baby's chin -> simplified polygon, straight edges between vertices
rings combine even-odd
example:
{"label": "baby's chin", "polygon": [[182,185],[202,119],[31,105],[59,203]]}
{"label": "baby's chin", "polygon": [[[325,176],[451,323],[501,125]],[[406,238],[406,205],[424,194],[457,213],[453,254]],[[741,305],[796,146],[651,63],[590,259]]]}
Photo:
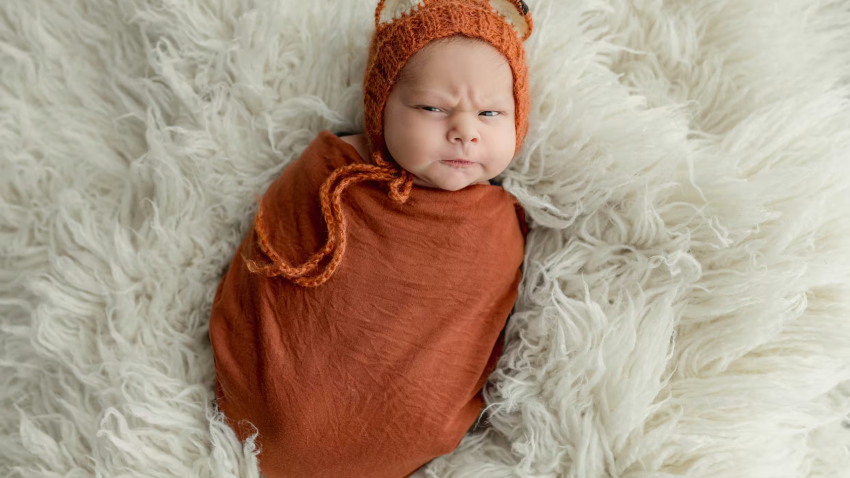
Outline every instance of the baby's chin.
{"label": "baby's chin", "polygon": [[489,184],[489,182],[479,177],[469,178],[460,177],[460,175],[453,177],[448,177],[426,178],[420,177],[414,174],[414,185],[416,186],[449,191],[457,191],[472,185],[483,184]]}

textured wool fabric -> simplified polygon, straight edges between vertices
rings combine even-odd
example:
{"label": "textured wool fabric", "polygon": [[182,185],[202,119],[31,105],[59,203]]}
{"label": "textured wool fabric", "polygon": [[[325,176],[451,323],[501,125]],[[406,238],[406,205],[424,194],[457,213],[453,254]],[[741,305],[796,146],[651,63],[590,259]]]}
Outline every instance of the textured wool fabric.
{"label": "textured wool fabric", "polygon": [[[529,131],[522,151],[499,180],[528,213],[530,229],[517,302],[505,329],[504,351],[482,392],[487,414],[451,453],[430,461],[415,478],[844,478],[850,468],[850,93],[850,12],[844,0],[526,0],[534,13],[535,33],[524,43],[530,75]],[[363,81],[376,0],[5,0],[0,3],[0,477],[259,478],[257,442],[239,439],[215,407],[214,365],[208,325],[213,296],[258,210],[255,195],[262,194],[323,130],[363,132]]]}
{"label": "textured wool fabric", "polygon": [[[268,277],[248,271],[245,261],[265,257],[253,227],[240,246],[214,297],[209,334],[215,357],[218,406],[243,440],[255,431],[236,422],[247,419],[256,427],[260,470],[269,478],[287,477],[336,478],[350,477],[403,478],[433,458],[452,452],[482,411],[482,386],[501,355],[504,325],[516,299],[524,251],[525,217],[515,198],[497,185],[476,185],[452,192],[415,186],[406,205],[397,205],[376,185],[367,181],[347,190],[349,241],[347,257],[333,278],[316,288],[304,288],[282,277]],[[354,147],[325,130],[312,142],[299,159],[289,165],[263,196],[262,205],[270,246],[291,260],[302,261],[322,244],[327,236],[318,199],[319,188],[336,168],[363,161]]]}

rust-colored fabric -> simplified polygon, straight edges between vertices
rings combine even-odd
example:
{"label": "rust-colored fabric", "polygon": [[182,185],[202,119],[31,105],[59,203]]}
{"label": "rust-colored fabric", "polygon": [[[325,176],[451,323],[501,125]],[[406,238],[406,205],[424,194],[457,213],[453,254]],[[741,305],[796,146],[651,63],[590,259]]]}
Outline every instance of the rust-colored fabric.
{"label": "rust-colored fabric", "polygon": [[[255,432],[245,419],[258,428],[259,468],[267,477],[404,478],[433,458],[453,451],[482,411],[481,389],[501,354],[504,326],[517,296],[526,232],[524,213],[513,196],[497,185],[473,185],[456,192],[414,187],[405,205],[389,200],[384,184],[363,182],[346,189],[344,203],[348,232],[347,255],[334,276],[317,288],[300,287],[288,279],[249,272],[243,258],[264,260],[252,227],[241,244],[214,297],[209,332],[215,359],[217,404],[242,441]],[[353,147],[325,129],[270,187],[261,200],[270,245],[291,263],[301,263],[326,242],[327,234],[318,199],[320,186],[335,168],[364,161]]]}

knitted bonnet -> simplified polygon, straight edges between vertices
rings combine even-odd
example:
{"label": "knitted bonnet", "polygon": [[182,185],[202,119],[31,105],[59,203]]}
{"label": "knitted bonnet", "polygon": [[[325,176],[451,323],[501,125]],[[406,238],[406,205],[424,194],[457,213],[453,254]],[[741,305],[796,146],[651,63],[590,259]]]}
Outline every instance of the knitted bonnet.
{"label": "knitted bonnet", "polygon": [[529,84],[523,41],[529,37],[533,29],[532,16],[523,0],[380,0],[375,13],[376,30],[372,39],[364,80],[364,114],[366,134],[371,144],[375,163],[380,165],[389,160],[384,157],[383,114],[387,100],[400,72],[411,57],[433,40],[458,35],[484,40],[501,53],[507,60],[513,75],[514,85],[516,144],[514,155],[520,150],[528,129],[528,114],[530,109]]}
{"label": "knitted bonnet", "polygon": [[[404,66],[413,55],[434,40],[459,35],[482,40],[490,44],[506,58],[512,72],[514,84],[516,144],[514,154],[519,153],[527,132],[530,103],[528,72],[523,44],[533,31],[532,16],[524,0],[380,0],[375,11],[375,31],[371,42],[363,84],[365,133],[372,147],[372,164],[351,164],[335,169],[321,187],[320,196],[323,215],[328,227],[328,242],[300,267],[290,266],[271,249],[262,220],[262,206],[257,212],[255,223],[259,246],[271,262],[264,265],[245,260],[250,271],[271,276],[281,275],[304,287],[315,287],[327,281],[337,269],[345,250],[346,234],[341,205],[341,194],[348,185],[363,181],[375,181],[387,184],[389,198],[400,204],[406,203],[413,185],[413,175],[388,158],[383,136],[383,114],[390,92]],[[329,254],[332,258],[320,272],[319,264]]]}

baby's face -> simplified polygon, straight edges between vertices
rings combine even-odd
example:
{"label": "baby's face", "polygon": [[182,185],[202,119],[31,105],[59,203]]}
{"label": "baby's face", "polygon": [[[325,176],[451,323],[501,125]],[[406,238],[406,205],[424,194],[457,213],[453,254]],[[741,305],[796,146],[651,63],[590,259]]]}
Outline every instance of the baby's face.
{"label": "baby's face", "polygon": [[[515,113],[512,72],[506,59],[490,44],[464,40],[448,42],[440,41],[431,42],[408,61],[402,71],[403,79],[394,85],[384,111],[383,134],[389,153],[400,166],[414,175],[414,185],[455,191],[475,183],[484,183],[504,171],[513,159],[516,144]],[[446,161],[461,159],[471,162],[459,164]]]}

